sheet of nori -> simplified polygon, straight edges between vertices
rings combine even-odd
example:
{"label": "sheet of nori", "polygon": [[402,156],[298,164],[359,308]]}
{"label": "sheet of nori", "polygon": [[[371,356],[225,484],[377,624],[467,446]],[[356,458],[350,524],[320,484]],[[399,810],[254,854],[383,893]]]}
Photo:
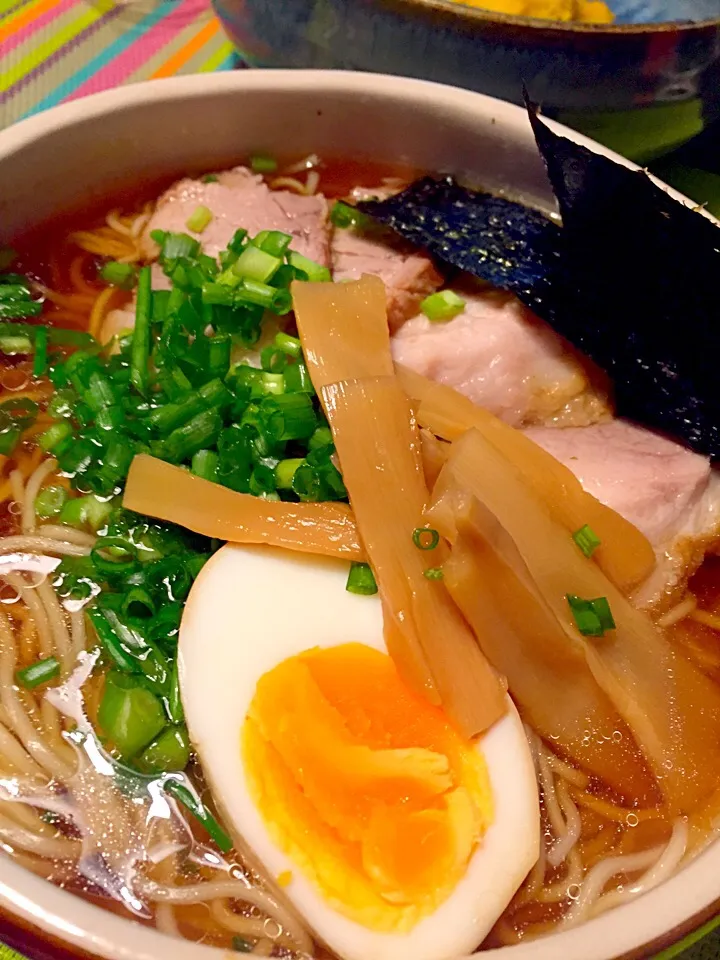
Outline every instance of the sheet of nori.
{"label": "sheet of nori", "polygon": [[366,201],[359,206],[366,212],[439,259],[516,294],[531,309],[608,373],[614,384],[617,414],[672,435],[715,460],[720,456],[720,227],[667,195],[641,171],[635,171],[559,136],[531,112],[532,125],[562,214],[562,228],[541,214],[511,201],[461,187],[450,179],[423,178],[387,201]]}

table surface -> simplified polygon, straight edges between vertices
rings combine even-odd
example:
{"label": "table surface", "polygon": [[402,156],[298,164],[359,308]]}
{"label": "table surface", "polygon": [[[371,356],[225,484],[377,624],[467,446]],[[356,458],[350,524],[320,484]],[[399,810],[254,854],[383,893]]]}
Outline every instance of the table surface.
{"label": "table surface", "polygon": [[[0,0],[0,129],[51,106],[123,84],[176,75],[232,69],[242,65],[205,0],[29,0]],[[694,145],[679,154],[679,162],[720,172],[720,122]],[[659,960],[720,960],[720,931],[707,931],[707,935],[683,952],[675,948],[665,952]],[[18,956],[0,946],[0,960],[15,960]]]}

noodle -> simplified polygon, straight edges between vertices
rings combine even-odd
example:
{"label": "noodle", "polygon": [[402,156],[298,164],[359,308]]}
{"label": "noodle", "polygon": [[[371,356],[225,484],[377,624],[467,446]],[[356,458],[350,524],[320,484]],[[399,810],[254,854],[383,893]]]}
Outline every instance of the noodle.
{"label": "noodle", "polygon": [[54,459],[50,458],[40,464],[29,478],[25,488],[21,523],[22,533],[29,534],[34,530],[36,525],[35,502],[40,489],[47,478],[55,471],[57,464]]}
{"label": "noodle", "polygon": [[0,556],[21,552],[36,554],[44,553],[57,556],[89,556],[91,550],[89,546],[68,542],[63,542],[54,538],[35,535],[16,535],[0,538]]}
{"label": "noodle", "polygon": [[44,537],[65,542],[79,546],[93,548],[96,539],[94,535],[73,528],[68,526],[48,524],[44,524],[37,528],[38,533]]}
{"label": "noodle", "polygon": [[697,599],[692,595],[685,598],[660,618],[657,622],[659,627],[666,628],[674,625],[686,617],[692,615],[697,606]]}

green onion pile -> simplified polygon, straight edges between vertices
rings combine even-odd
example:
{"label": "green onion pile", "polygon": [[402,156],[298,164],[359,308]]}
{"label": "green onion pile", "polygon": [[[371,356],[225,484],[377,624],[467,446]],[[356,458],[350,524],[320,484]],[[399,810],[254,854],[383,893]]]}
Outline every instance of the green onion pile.
{"label": "green onion pile", "polygon": [[[216,260],[202,253],[199,242],[186,234],[153,232],[170,290],[152,290],[151,268],[109,262],[100,269],[102,278],[127,289],[137,287],[134,331],[118,339],[115,351],[103,348],[88,335],[26,324],[4,324],[7,336],[24,337],[23,350],[34,353],[38,375],[47,372],[56,389],[47,409],[53,422],[37,441],[70,480],[72,491],[54,484],[42,489],[35,502],[37,516],[97,534],[90,557],[65,557],[55,570],[54,587],[65,601],[85,606],[108,670],[98,715],[99,731],[116,758],[145,775],[184,770],[191,752],[178,689],[176,650],[182,607],[197,574],[219,544],[170,524],[155,522],[120,508],[120,497],[132,459],[137,453],[149,453],[237,491],[275,500],[311,501],[347,499],[345,487],[333,460],[332,436],[311,383],[298,338],[282,332],[261,353],[261,368],[233,360],[234,352],[255,346],[266,314],[285,315],[291,310],[290,284],[294,280],[330,280],[330,271],[290,249],[291,236],[268,230],[251,239],[240,229]],[[22,399],[0,406],[0,449],[10,454],[37,413],[37,404]],[[59,666],[50,659],[18,671],[16,682],[30,690],[57,677]],[[48,344],[76,347],[70,355],[48,354]],[[29,296],[29,287],[13,279],[6,286]]]}

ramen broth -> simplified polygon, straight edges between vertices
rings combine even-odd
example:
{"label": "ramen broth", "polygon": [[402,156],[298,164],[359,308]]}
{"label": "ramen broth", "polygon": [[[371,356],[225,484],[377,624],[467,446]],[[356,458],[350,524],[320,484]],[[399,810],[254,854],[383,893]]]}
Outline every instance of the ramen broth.
{"label": "ramen broth", "polygon": [[[175,935],[213,945],[275,955],[316,951],[301,921],[276,895],[277,889],[235,850],[223,851],[179,802],[153,791],[148,778],[130,788],[109,769],[90,738],[71,736],[87,722],[96,730],[110,661],[99,653],[81,603],[55,594],[55,569],[61,556],[90,554],[96,535],[89,529],[63,529],[56,518],[40,543],[22,522],[27,495],[51,486],[70,495],[70,479],[53,469],[37,440],[52,424],[46,410],[55,390],[46,377],[33,377],[33,357],[4,354],[0,356],[1,401],[24,398],[38,403],[38,414],[11,455],[0,457],[1,615],[4,693],[0,714],[0,838],[4,850],[29,869],[112,910]],[[630,887],[662,860],[664,877],[712,837],[716,811],[711,803],[689,818],[668,816],[658,797],[633,807],[607,785],[574,766],[554,746],[527,729],[539,782],[543,838],[541,857],[483,946],[499,946],[559,929],[563,922],[578,922],[631,896]],[[12,271],[31,277],[45,297],[40,323],[81,331],[131,302],[132,292],[103,282],[97,269],[107,258],[89,252],[77,238],[91,234],[133,249],[137,219],[148,216],[154,200],[168,184],[145,184],[141,189],[43,226],[17,241]],[[715,682],[720,682],[720,561],[710,557],[691,582],[687,594],[677,601],[678,619],[667,626],[667,636]],[[304,168],[295,161],[266,176],[269,183],[283,174],[305,185],[308,171],[318,173],[317,189],[330,199],[347,197],[355,186],[375,188],[409,181],[412,171],[383,165],[323,161]],[[46,700],[44,686],[26,689],[13,684],[15,672],[55,653],[63,663],[59,681],[65,684],[64,716]],[[217,813],[197,759],[191,757],[185,779],[211,813]],[[39,729],[56,766],[28,746],[22,723]],[[588,877],[598,877],[609,857],[626,859],[588,894]],[[13,797],[12,783],[22,784]]]}

